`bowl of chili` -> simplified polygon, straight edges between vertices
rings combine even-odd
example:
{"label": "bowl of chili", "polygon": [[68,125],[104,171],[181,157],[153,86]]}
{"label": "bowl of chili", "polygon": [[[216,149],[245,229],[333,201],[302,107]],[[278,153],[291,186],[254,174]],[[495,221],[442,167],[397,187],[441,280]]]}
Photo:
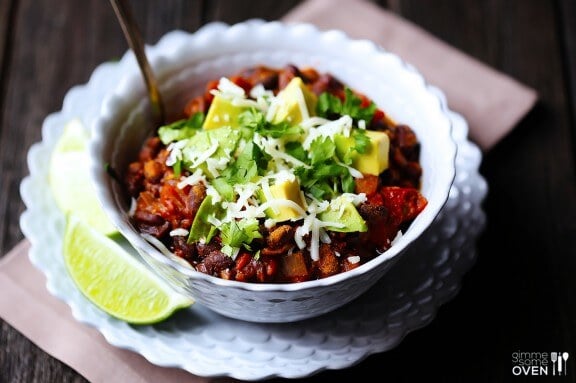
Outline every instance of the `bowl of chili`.
{"label": "bowl of chili", "polygon": [[454,177],[456,145],[451,136],[449,110],[442,92],[428,84],[415,68],[369,41],[352,39],[340,31],[321,31],[311,25],[252,20],[233,25],[212,23],[193,33],[174,30],[148,49],[165,103],[168,121],[160,126],[153,123],[144,87],[136,66],[127,66],[125,79],[107,96],[94,126],[91,143],[92,177],[104,210],[145,262],[176,289],[201,304],[227,317],[256,322],[291,322],[325,314],[358,297],[376,283],[433,222],[446,201]]}

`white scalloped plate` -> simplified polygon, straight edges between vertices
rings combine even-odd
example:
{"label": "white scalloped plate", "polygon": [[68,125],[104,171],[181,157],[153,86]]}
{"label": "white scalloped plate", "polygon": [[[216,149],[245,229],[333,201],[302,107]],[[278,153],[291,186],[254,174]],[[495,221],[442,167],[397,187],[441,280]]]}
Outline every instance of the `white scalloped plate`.
{"label": "white scalloped plate", "polygon": [[94,72],[87,84],[74,87],[67,93],[62,110],[47,117],[43,124],[42,141],[33,145],[28,154],[29,175],[21,182],[21,194],[27,208],[20,220],[22,231],[32,244],[29,254],[32,263],[45,274],[49,292],[67,303],[76,319],[99,330],[111,345],[136,351],[154,364],[181,368],[197,375],[206,377],[225,376],[246,380],[258,380],[274,377],[299,378],[311,375],[326,369],[342,369],[352,366],[372,354],[387,351],[394,347],[409,333],[428,324],[433,318],[438,308],[457,293],[462,277],[474,263],[476,255],[476,238],[484,227],[485,217],[481,205],[487,191],[486,182],[478,171],[482,157],[478,148],[467,139],[468,126],[459,114],[450,113],[454,137],[458,145],[456,177],[447,202],[432,226],[388,273],[386,277],[358,299],[336,311],[317,318],[289,324],[266,324],[252,323],[226,318],[197,304],[160,324],[152,326],[132,326],[110,317],[88,302],[76,288],[66,272],[61,253],[64,217],[55,204],[47,186],[48,160],[66,122],[77,117],[87,126],[91,126],[107,92],[119,83],[123,75],[135,66],[132,54],[126,54],[120,62],[101,64]]}

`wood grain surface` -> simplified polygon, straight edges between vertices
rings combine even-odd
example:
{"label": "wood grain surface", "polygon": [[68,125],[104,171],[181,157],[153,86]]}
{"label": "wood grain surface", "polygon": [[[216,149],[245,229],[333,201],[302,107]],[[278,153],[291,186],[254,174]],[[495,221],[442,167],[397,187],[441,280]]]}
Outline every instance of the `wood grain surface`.
{"label": "wood grain surface", "polygon": [[[435,319],[427,326],[408,335],[399,346],[388,352],[371,356],[350,369],[323,372],[303,381],[354,381],[359,375],[379,377],[378,381],[401,382],[500,382],[537,380],[513,376],[511,354],[515,351],[566,351],[570,353],[566,381],[576,381],[576,150],[576,3],[572,0],[436,0],[390,0],[377,3],[412,21],[448,43],[538,91],[539,102],[508,136],[484,156],[481,172],[489,183],[489,193],[484,205],[489,223],[478,241],[478,261],[464,279],[460,292],[453,300],[441,307]],[[24,238],[18,223],[24,206],[19,194],[19,183],[28,172],[26,157],[28,147],[41,139],[41,124],[47,115],[60,109],[65,94],[72,86],[87,82],[92,71],[102,62],[120,57],[127,49],[109,2],[105,0],[0,0],[0,250],[3,255]],[[208,21],[218,20],[232,23],[255,17],[271,20],[278,19],[301,1],[295,0],[133,0],[135,14],[147,42],[153,44],[165,33],[174,29],[193,31]],[[45,353],[7,324],[0,320],[0,382],[86,382],[74,370]]]}

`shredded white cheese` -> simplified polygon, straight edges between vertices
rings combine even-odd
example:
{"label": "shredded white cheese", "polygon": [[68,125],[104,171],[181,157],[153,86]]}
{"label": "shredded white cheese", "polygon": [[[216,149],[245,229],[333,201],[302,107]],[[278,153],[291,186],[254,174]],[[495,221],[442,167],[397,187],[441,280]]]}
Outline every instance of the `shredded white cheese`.
{"label": "shredded white cheese", "polygon": [[244,98],[236,97],[238,98],[234,98],[231,102],[233,106],[246,107],[250,108],[251,107],[257,108],[259,109],[261,105],[256,101],[254,100]]}
{"label": "shredded white cheese", "polygon": [[163,243],[156,238],[151,235],[146,233],[142,233],[143,238],[145,239],[157,248],[160,252],[169,257],[175,256]]}
{"label": "shredded white cheese", "polygon": [[217,90],[212,91],[213,94],[219,94],[223,97],[230,99],[237,98],[245,98],[245,92],[243,88],[235,84],[226,77],[222,77],[219,81],[217,86]]}
{"label": "shredded white cheese", "polygon": [[134,216],[137,206],[137,201],[136,199],[132,197],[131,200],[131,202],[128,214],[130,216]]}
{"label": "shredded white cheese", "polygon": [[220,175],[220,171],[224,170],[227,166],[231,159],[230,157],[226,157],[214,158],[210,158],[206,159],[205,164],[206,162],[207,169],[213,177],[217,177]]}
{"label": "shredded white cheese", "polygon": [[214,204],[218,203],[222,201],[222,197],[220,194],[212,185],[208,184],[206,186],[206,195],[211,197],[212,199],[212,203]]}
{"label": "shredded white cheese", "polygon": [[274,210],[274,209],[278,209],[282,207],[286,207],[295,210],[298,215],[293,221],[306,216],[306,211],[297,203],[291,200],[285,199],[275,199],[273,198],[263,203],[259,206],[258,212],[264,214],[265,211],[270,208]]}
{"label": "shredded white cheese", "polygon": [[338,198],[341,198],[351,203],[356,206],[357,206],[367,201],[367,198],[365,193],[353,194],[355,193],[344,193]]}
{"label": "shredded white cheese", "polygon": [[257,108],[266,114],[269,108],[270,103],[273,98],[275,98],[274,93],[270,90],[266,90],[262,84],[258,84],[250,90],[250,96],[256,100]]}
{"label": "shredded white cheese", "polygon": [[180,181],[177,185],[178,189],[182,189],[187,186],[190,185],[190,186],[195,185],[202,183],[206,184],[207,182],[205,177],[201,169],[197,169],[194,173],[186,177],[182,177]]}
{"label": "shredded white cheese", "polygon": [[314,116],[302,121],[300,124],[301,127],[308,131],[311,128],[315,128],[319,126],[324,125],[330,122],[330,120],[320,117]]}
{"label": "shredded white cheese", "polygon": [[365,176],[362,173],[353,167],[345,164],[340,161],[336,158],[334,158],[334,161],[339,165],[344,167],[348,170],[350,174],[353,178],[361,179]]}
{"label": "shredded white cheese", "polygon": [[318,261],[320,257],[319,254],[319,239],[320,235],[319,234],[320,228],[318,219],[314,218],[312,221],[311,229],[311,233],[310,246],[309,250],[311,258],[314,261]]}
{"label": "shredded white cheese", "polygon": [[272,97],[271,99],[270,97],[270,102],[265,118],[268,121],[272,121],[272,120],[276,114],[280,106],[280,100],[276,97]]}
{"label": "shredded white cheese", "polygon": [[254,137],[254,143],[261,149],[268,154],[273,158],[272,162],[276,165],[278,165],[278,160],[280,159],[290,163],[295,166],[302,166],[308,168],[310,167],[303,162],[295,158],[284,151],[284,147],[283,143],[280,139],[276,139],[269,137],[264,137],[255,132]]}
{"label": "shredded white cheese", "polygon": [[167,148],[169,155],[166,161],[166,165],[168,166],[172,166],[182,159],[182,150],[188,143],[188,139],[184,139],[179,141],[170,143]]}
{"label": "shredded white cheese", "polygon": [[402,239],[403,233],[399,230],[396,235],[394,239],[391,241],[391,245],[393,245],[398,242],[398,241],[401,237]]}
{"label": "shredded white cheese", "polygon": [[208,159],[217,151],[219,147],[219,144],[216,140],[210,147],[209,149],[202,153],[195,153],[196,157],[194,161],[191,166],[191,168],[196,168],[206,161]]}
{"label": "shredded white cheese", "polygon": [[354,264],[355,264],[359,263],[361,259],[360,256],[349,256],[347,259],[349,263]]}
{"label": "shredded white cheese", "polygon": [[170,231],[169,235],[173,237],[176,236],[187,236],[189,235],[189,231],[186,229],[182,228],[178,228],[176,229],[172,229],[174,230]]}
{"label": "shredded white cheese", "polygon": [[346,137],[350,136],[353,121],[351,117],[346,115],[339,118],[338,120],[330,121],[309,130],[306,138],[302,144],[304,149],[309,150],[312,143],[316,138],[321,137],[333,137],[337,134],[340,134]]}

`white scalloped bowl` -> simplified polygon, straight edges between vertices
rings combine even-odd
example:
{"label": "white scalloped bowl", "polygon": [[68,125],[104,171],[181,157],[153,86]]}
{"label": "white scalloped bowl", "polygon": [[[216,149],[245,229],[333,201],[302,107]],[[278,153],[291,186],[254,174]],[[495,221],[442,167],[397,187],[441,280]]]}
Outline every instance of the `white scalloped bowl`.
{"label": "white scalloped bowl", "polygon": [[231,26],[220,23],[209,24],[192,34],[180,31],[170,32],[148,50],[149,58],[160,83],[161,91],[170,114],[181,110],[186,99],[203,92],[206,81],[232,74],[244,68],[261,64],[279,68],[290,63],[300,66],[311,66],[322,72],[331,73],[348,85],[366,94],[398,122],[407,124],[414,129],[421,143],[421,163],[423,168],[422,191],[429,203],[398,241],[387,251],[373,260],[353,270],[319,280],[285,284],[260,284],[225,280],[198,272],[176,260],[167,257],[140,236],[130,222],[128,215],[129,199],[122,187],[105,172],[105,164],[120,172],[135,158],[145,139],[153,131],[144,85],[134,60],[134,68],[104,101],[101,112],[94,125],[90,149],[92,162],[91,173],[102,205],[120,231],[150,266],[179,292],[190,296],[197,302],[225,316],[255,322],[290,322],[318,316],[331,311],[355,299],[377,282],[404,252],[432,223],[447,199],[455,174],[456,145],[451,136],[451,128],[447,105],[442,92],[428,85],[419,73],[396,56],[381,49],[369,41],[351,39],[339,31],[321,31],[310,25],[251,20]]}

